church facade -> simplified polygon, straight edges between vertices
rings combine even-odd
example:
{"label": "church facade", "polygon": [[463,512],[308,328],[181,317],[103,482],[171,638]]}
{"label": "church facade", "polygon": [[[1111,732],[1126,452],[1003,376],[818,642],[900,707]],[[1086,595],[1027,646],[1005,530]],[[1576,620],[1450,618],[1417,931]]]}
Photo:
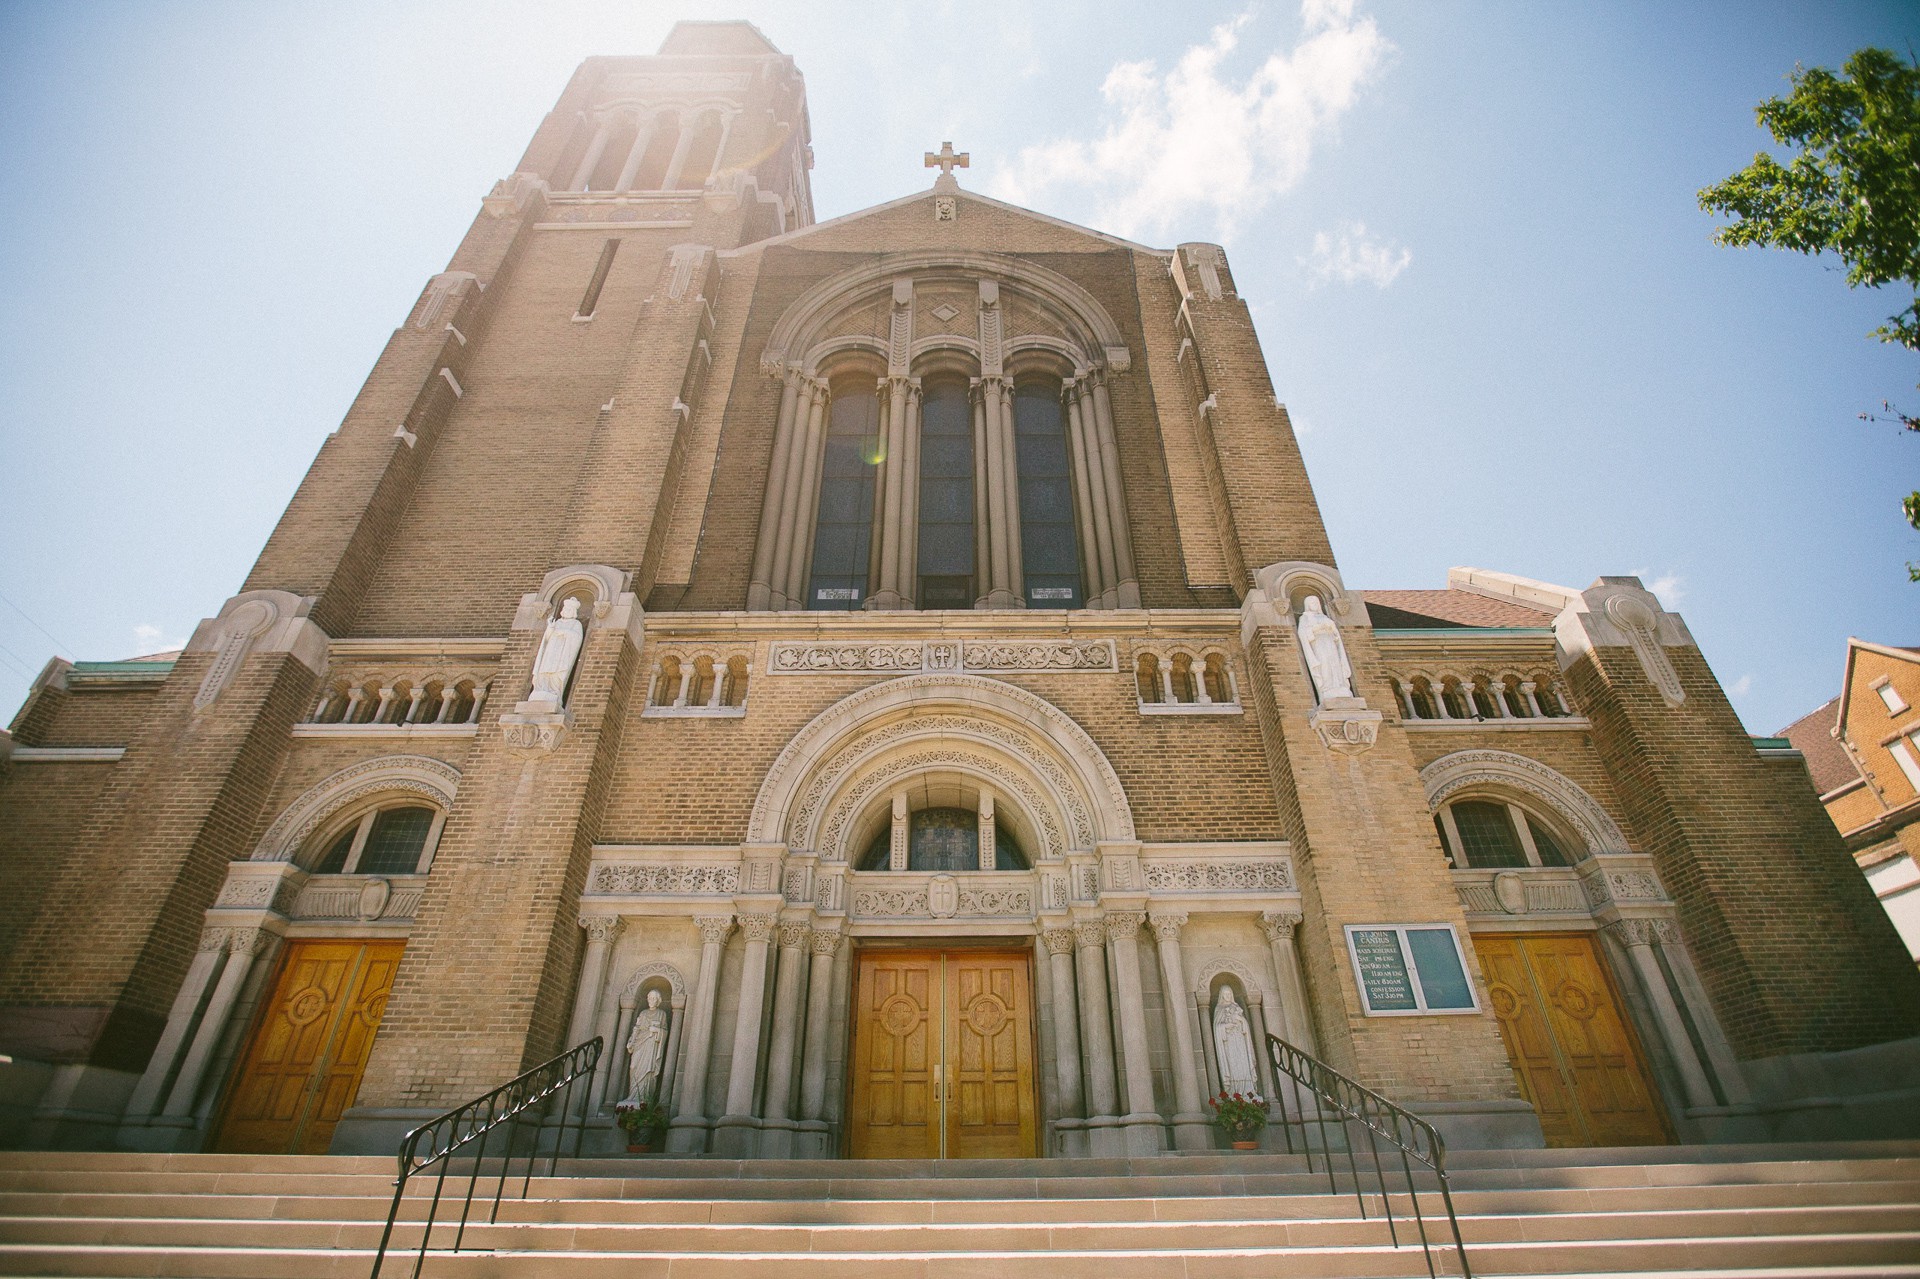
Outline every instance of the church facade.
{"label": "church facade", "polygon": [[1889,1131],[1914,1098],[1853,1082],[1920,1056],[1920,977],[1809,789],[1799,753],[1748,737],[1683,622],[1629,576],[1577,590],[1464,568],[1440,590],[1366,591],[1344,581],[1227,257],[1215,244],[1152,249],[966,192],[943,145],[933,189],[825,223],[813,218],[805,89],[795,65],[745,23],[681,23],[656,56],[588,60],[392,339],[240,588],[172,658],[50,664],[12,725],[0,803],[0,1141],[139,1149],[390,1152],[403,1131],[594,1035],[608,1047],[584,1110],[603,1149],[623,1099],[663,1106],[668,1150],[757,1157],[1066,1157],[1212,1148],[1211,1096],[1277,1090],[1262,1044],[1276,1034],[1434,1120],[1456,1145],[1620,1144]]}

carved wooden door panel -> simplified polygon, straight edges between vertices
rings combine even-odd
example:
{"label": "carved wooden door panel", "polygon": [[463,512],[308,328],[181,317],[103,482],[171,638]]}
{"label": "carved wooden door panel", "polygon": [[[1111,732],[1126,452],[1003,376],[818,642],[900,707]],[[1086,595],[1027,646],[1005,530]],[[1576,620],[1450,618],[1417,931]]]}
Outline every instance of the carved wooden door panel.
{"label": "carved wooden door panel", "polygon": [[278,978],[246,1046],[229,1094],[216,1148],[227,1151],[271,1153],[325,1153],[341,1113],[353,1102],[404,946],[404,941],[326,941],[290,941]]}
{"label": "carved wooden door panel", "polygon": [[860,955],[855,982],[849,1152],[855,1158],[1026,1157],[1038,1152],[1029,957],[1022,952],[918,952],[866,951]]}
{"label": "carved wooden door panel", "polygon": [[947,955],[947,1062],[942,1092],[947,1136],[945,1154],[954,1158],[1014,1158],[1034,1155],[1036,1129],[1028,956],[1023,953],[981,953],[961,951]]}
{"label": "carved wooden door panel", "polygon": [[1523,1096],[1536,1108],[1548,1146],[1659,1144],[1670,1139],[1666,1121],[1635,1039],[1590,935],[1583,934],[1512,935],[1475,935],[1474,942],[1488,981],[1491,1003]]}
{"label": "carved wooden door panel", "polygon": [[861,953],[853,1001],[854,1040],[849,1137],[854,1158],[931,1158],[939,1155],[940,1135],[934,1089],[941,1034],[939,1011],[941,955],[921,952],[870,951]]}

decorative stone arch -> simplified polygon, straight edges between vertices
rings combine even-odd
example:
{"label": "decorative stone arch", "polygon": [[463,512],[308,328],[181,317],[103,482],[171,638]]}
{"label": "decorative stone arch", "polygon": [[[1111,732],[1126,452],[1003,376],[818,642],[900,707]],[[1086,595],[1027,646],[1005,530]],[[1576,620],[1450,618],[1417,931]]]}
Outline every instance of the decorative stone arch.
{"label": "decorative stone arch", "polygon": [[1482,786],[1513,791],[1532,797],[1573,828],[1591,854],[1630,852],[1629,840],[1605,809],[1583,788],[1559,772],[1531,758],[1509,752],[1492,750],[1465,750],[1446,755],[1425,766],[1421,774],[1429,808],[1435,811],[1449,798],[1467,789]]}
{"label": "decorative stone arch", "polygon": [[584,564],[567,566],[547,572],[537,595],[550,611],[556,609],[560,600],[569,595],[585,596],[588,616],[602,616],[626,588],[630,575],[607,565]]}
{"label": "decorative stone arch", "polygon": [[674,965],[664,962],[651,962],[639,966],[629,977],[622,989],[621,1002],[636,1002],[641,991],[650,981],[664,980],[669,988],[669,1000],[676,1007],[683,1005],[687,995],[686,983],[680,972]]}
{"label": "decorative stone arch", "polygon": [[1130,366],[1130,356],[1118,324],[1092,294],[1068,277],[1036,264],[992,253],[925,251],[887,255],[867,265],[832,276],[809,289],[783,312],[768,340],[763,361],[769,368],[780,369],[788,360],[807,361],[817,328],[858,295],[887,288],[894,280],[933,274],[991,280],[1017,292],[1023,292],[1062,311],[1091,347],[1086,358],[1099,358],[1119,372]]}
{"label": "decorative stone arch", "polygon": [[1240,982],[1243,993],[1248,995],[1259,994],[1264,1005],[1277,1005],[1279,996],[1270,979],[1257,973],[1245,963],[1228,956],[1220,955],[1203,959],[1196,967],[1191,992],[1206,1001],[1210,1008],[1214,984],[1220,976],[1232,976]]}
{"label": "decorative stone arch", "polygon": [[1116,772],[1092,739],[1069,716],[1040,697],[997,679],[956,673],[911,675],[864,688],[826,709],[795,734],[767,772],[754,805],[747,836],[749,843],[787,843],[791,848],[829,852],[815,844],[839,815],[839,839],[866,796],[854,794],[871,767],[887,768],[904,759],[925,756],[919,767],[962,769],[1007,787],[1008,797],[1041,810],[1027,813],[1039,825],[1050,812],[1059,825],[1062,848],[1034,851],[1049,858],[1068,848],[1090,849],[1102,841],[1134,840],[1132,812]]}
{"label": "decorative stone arch", "polygon": [[363,761],[333,774],[305,792],[282,812],[249,857],[253,861],[293,861],[318,827],[342,809],[382,794],[420,796],[444,812],[450,811],[461,775],[458,769],[435,758],[415,755],[394,755]]}

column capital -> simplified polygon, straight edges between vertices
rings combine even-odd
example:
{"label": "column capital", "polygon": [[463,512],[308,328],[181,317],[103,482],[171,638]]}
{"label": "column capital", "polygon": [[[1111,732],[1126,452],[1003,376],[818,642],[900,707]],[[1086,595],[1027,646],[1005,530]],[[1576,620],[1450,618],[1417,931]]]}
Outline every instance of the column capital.
{"label": "column capital", "polygon": [[734,926],[735,921],[732,915],[694,917],[694,922],[700,931],[703,943],[716,945],[724,943]]}
{"label": "column capital", "polygon": [[274,935],[261,928],[233,928],[228,939],[228,951],[237,956],[255,957],[262,952]]}
{"label": "column capital", "polygon": [[1290,941],[1295,928],[1303,921],[1303,915],[1298,912],[1262,912],[1260,918],[1262,926],[1270,942],[1276,943]]}
{"label": "column capital", "polygon": [[1125,940],[1134,936],[1145,922],[1145,913],[1140,911],[1116,911],[1106,914],[1105,923],[1108,938],[1112,940]]}
{"label": "column capital", "polygon": [[586,933],[589,943],[609,944],[618,938],[624,927],[624,921],[620,916],[604,915],[582,916],[578,922]]}
{"label": "column capital", "polygon": [[811,930],[805,922],[784,922],[779,925],[779,944],[782,949],[803,949],[807,944],[808,936]]}
{"label": "column capital", "polygon": [[1642,918],[1622,918],[1605,925],[1604,930],[1625,947],[1650,946],[1660,939],[1657,931],[1658,921]]}
{"label": "column capital", "polygon": [[203,930],[198,943],[198,950],[204,952],[218,952],[227,950],[231,931],[228,927],[208,927]]}
{"label": "column capital", "polygon": [[837,929],[816,929],[811,930],[809,941],[811,953],[815,955],[833,956],[841,945],[842,933]]}
{"label": "column capital", "polygon": [[750,943],[770,941],[778,921],[777,916],[769,914],[747,914],[739,917],[739,925],[746,940]]}
{"label": "column capital", "polygon": [[1183,929],[1189,921],[1186,913],[1154,911],[1149,913],[1149,921],[1157,939],[1161,942],[1177,942]]}
{"label": "column capital", "polygon": [[1082,948],[1099,948],[1104,946],[1107,936],[1105,921],[1097,918],[1075,922],[1074,931],[1077,944]]}
{"label": "column capital", "polygon": [[1070,954],[1074,948],[1075,940],[1075,930],[1069,927],[1047,928],[1042,933],[1044,943],[1049,954],[1054,955]]}

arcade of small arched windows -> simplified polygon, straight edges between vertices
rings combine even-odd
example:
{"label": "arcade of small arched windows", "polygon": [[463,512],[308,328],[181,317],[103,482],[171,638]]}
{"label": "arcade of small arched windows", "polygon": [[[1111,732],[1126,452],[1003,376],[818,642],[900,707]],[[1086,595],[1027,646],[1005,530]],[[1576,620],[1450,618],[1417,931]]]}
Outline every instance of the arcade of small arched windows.
{"label": "arcade of small arched windows", "polygon": [[1209,646],[1174,644],[1134,648],[1134,668],[1139,711],[1144,714],[1241,714],[1236,675],[1225,649]]}
{"label": "arcade of small arched windows", "polygon": [[735,717],[744,715],[751,658],[744,652],[687,651],[664,654],[655,663],[644,716]]}
{"label": "arcade of small arched windows", "polygon": [[1511,671],[1462,675],[1458,674],[1419,671],[1393,675],[1390,680],[1396,701],[1407,720],[1421,722],[1484,723],[1504,721],[1548,721],[1575,718],[1558,681],[1548,674]]}
{"label": "arcade of small arched windows", "polygon": [[724,153],[738,110],[730,105],[675,105],[671,106],[631,106],[608,110],[593,120],[586,148],[570,179],[567,191],[597,194],[617,194],[633,191],[698,191],[722,172]]}
{"label": "arcade of small arched windows", "polygon": [[491,684],[485,675],[473,672],[427,672],[421,673],[366,672],[329,679],[306,722],[310,724],[375,729],[408,728],[453,731],[477,724]]}

